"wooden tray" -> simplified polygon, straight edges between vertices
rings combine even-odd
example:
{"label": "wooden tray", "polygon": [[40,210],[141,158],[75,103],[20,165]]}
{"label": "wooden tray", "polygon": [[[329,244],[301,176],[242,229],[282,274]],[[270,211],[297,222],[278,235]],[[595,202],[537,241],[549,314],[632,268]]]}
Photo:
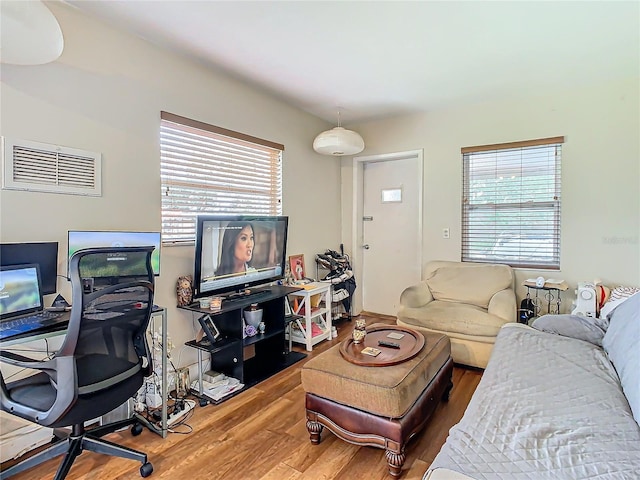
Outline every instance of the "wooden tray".
{"label": "wooden tray", "polygon": [[[356,365],[378,367],[394,365],[404,362],[412,358],[420,352],[425,343],[424,336],[419,332],[403,327],[388,325],[366,328],[367,334],[363,342],[359,344],[354,343],[352,338],[345,340],[340,346],[340,352],[345,360]],[[375,357],[361,353],[365,347],[372,347],[381,350],[381,353]],[[377,345],[380,340],[388,341],[400,344],[400,349],[395,349]],[[396,339],[388,338],[387,335],[392,332],[404,334],[403,339]]]}

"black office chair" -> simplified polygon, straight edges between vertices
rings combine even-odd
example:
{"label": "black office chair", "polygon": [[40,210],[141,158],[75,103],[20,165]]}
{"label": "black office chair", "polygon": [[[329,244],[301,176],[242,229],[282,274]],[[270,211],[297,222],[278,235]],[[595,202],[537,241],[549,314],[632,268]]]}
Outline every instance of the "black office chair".
{"label": "black office chair", "polygon": [[[0,371],[1,409],[43,426],[54,428],[55,443],[45,450],[1,472],[0,478],[4,479],[65,453],[54,480],[61,480],[66,477],[76,457],[84,450],[141,461],[140,473],[143,478],[148,476],[154,471],[145,454],[101,439],[101,436],[132,424],[132,432],[135,436],[143,430],[141,426],[131,418],[85,431],[84,422],[101,416],[115,409],[127,401],[139,390],[152,368],[146,333],[153,306],[154,278],[151,263],[152,247],[126,247],[122,248],[92,248],[78,251],[71,257],[69,271],[71,277],[73,303],[67,335],[61,348],[50,360],[38,361],[8,351],[0,351],[0,362],[39,372],[25,378],[6,384]],[[85,277],[94,277],[95,288],[87,288],[88,281],[82,282]],[[59,427],[72,427],[70,431]]]}

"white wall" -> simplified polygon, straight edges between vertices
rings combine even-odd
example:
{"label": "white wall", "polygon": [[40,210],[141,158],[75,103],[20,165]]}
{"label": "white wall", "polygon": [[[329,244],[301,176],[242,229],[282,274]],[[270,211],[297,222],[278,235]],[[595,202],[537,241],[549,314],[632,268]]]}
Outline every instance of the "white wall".
{"label": "white wall", "polygon": [[[161,109],[167,111],[285,145],[283,165],[284,189],[283,197],[284,213],[290,217],[288,254],[305,254],[308,269],[315,273],[314,254],[328,248],[336,248],[340,241],[340,199],[337,193],[340,180],[339,160],[314,154],[311,145],[316,134],[328,128],[327,123],[228,77],[170,53],[133,36],[118,31],[62,4],[54,3],[49,6],[60,22],[65,40],[64,54],[56,62],[42,66],[2,66],[1,135],[101,152],[103,160],[103,195],[99,198],[0,190],[0,242],[36,241],[59,241],[59,274],[66,275],[67,229],[160,230],[159,126]],[[157,280],[156,303],[168,307],[169,331],[177,357],[184,342],[193,338],[192,315],[176,308],[175,282],[178,276],[193,272],[193,247],[163,247],[160,274]],[[187,348],[179,359],[182,366],[195,361],[195,352]],[[69,282],[59,278],[58,289],[67,299],[71,299]]]}
{"label": "white wall", "polygon": [[[569,310],[576,282],[602,279],[605,285],[640,285],[640,84],[638,78],[585,88],[553,92],[546,96],[528,97],[492,102],[350,126],[362,135],[367,146],[363,154],[369,155],[419,149],[424,149],[424,236],[423,255],[424,263],[435,259],[460,260],[461,246],[462,147],[565,135],[562,153],[562,208],[561,271],[517,270],[517,286],[525,279],[539,275],[566,279],[572,287],[564,296],[563,311]],[[352,160],[344,159],[342,165],[343,227],[346,237],[351,237]],[[451,239],[442,239],[442,228],[451,228]],[[518,293],[521,298],[525,290],[521,286]]]}

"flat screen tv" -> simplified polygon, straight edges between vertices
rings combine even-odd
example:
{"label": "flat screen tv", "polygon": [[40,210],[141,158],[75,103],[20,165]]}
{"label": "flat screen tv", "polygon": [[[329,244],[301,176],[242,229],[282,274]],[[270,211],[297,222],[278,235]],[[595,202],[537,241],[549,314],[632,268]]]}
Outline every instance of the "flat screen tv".
{"label": "flat screen tv", "polygon": [[41,293],[45,295],[57,293],[58,255],[58,242],[27,242],[25,243],[4,243],[0,244],[0,266],[10,266],[22,264],[39,264],[41,283]]}
{"label": "flat screen tv", "polygon": [[[122,247],[145,246],[155,246],[151,259],[153,271],[157,277],[160,273],[160,260],[161,238],[160,232],[113,231],[81,231],[73,230],[68,232],[68,260],[77,250],[95,247]],[[96,272],[83,272],[83,277],[94,278],[104,278],[109,277],[109,272],[94,271]]]}
{"label": "flat screen tv", "polygon": [[194,275],[194,298],[235,291],[239,292],[254,286],[271,282],[284,278],[286,255],[286,247],[288,227],[288,216],[225,216],[205,215],[197,217]]}

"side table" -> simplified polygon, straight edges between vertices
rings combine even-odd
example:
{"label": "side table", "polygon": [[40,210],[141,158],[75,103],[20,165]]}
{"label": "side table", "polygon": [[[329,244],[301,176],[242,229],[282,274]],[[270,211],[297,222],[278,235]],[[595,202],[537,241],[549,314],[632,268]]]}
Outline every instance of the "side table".
{"label": "side table", "polygon": [[[292,308],[294,314],[299,316],[294,319],[291,326],[288,330],[287,335],[288,339],[305,345],[307,351],[312,351],[312,347],[324,339],[331,340],[332,315],[331,306],[331,284],[318,282],[314,282],[303,286],[303,289],[289,294],[290,300],[294,301]],[[294,328],[293,322],[298,327]],[[297,308],[294,302],[297,300]]]}

